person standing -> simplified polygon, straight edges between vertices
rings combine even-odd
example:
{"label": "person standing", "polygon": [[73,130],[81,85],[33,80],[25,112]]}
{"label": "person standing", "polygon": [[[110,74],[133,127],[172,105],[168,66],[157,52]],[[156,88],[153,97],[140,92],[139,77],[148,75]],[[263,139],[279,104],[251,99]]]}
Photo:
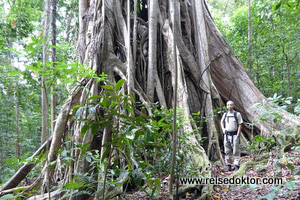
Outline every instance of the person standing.
{"label": "person standing", "polygon": [[[240,139],[241,129],[243,121],[242,117],[240,113],[234,110],[234,105],[233,101],[228,101],[226,105],[228,111],[227,112],[223,114],[221,121],[221,126],[224,136],[224,141],[225,159],[225,163],[227,167],[225,168],[224,172],[231,171],[236,171],[239,169],[240,165]],[[232,157],[233,155],[234,159],[232,161]]]}

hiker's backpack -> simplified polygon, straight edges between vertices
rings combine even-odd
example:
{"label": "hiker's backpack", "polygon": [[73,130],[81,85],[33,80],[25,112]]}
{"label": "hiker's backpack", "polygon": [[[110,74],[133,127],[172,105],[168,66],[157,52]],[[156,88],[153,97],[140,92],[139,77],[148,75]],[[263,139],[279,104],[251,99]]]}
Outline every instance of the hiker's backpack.
{"label": "hiker's backpack", "polygon": [[[238,125],[238,120],[237,115],[237,111],[234,111],[233,115],[234,114],[235,121],[236,119],[237,127]],[[229,111],[225,113],[224,121],[223,122],[225,128],[226,126],[225,121],[228,113]]]}

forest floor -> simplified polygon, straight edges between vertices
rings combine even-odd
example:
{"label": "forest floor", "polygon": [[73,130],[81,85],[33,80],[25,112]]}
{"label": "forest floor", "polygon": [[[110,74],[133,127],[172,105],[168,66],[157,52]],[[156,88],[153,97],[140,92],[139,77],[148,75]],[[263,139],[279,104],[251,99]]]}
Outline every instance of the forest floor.
{"label": "forest floor", "polygon": [[[248,167],[243,177],[262,181],[263,178],[268,178],[265,180],[271,181],[282,180],[282,184],[255,184],[215,185],[213,186],[212,199],[244,200],[253,199],[281,199],[300,200],[300,174],[299,176],[300,168],[300,151],[293,150],[295,151],[287,152],[279,157],[275,152],[270,152],[267,159],[262,159],[262,154],[254,156],[255,157],[245,156],[241,157],[241,165],[254,160],[257,161],[264,161]],[[213,164],[212,171],[212,177],[225,178],[225,177],[229,178],[235,172],[222,172],[225,168],[220,164]],[[125,199],[151,199],[146,193],[137,189],[129,191],[124,195]],[[168,192],[169,188],[168,177],[165,177],[161,182],[162,184],[160,194],[158,199],[168,199]],[[192,193],[187,193],[185,197],[180,199],[199,199]],[[296,183],[291,181],[296,181]]]}

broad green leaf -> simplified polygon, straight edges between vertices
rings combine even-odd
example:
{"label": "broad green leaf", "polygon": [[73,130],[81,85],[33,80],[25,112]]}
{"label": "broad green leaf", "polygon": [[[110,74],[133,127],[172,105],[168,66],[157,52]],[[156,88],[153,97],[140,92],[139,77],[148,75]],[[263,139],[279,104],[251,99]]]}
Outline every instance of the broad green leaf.
{"label": "broad green leaf", "polygon": [[122,86],[125,82],[125,81],[126,80],[122,79],[117,82],[115,88],[116,86],[116,92],[118,93],[120,90]]}
{"label": "broad green leaf", "polygon": [[104,86],[100,86],[103,88],[110,91],[113,91],[115,89],[111,86],[106,85]]}
{"label": "broad green leaf", "polygon": [[103,99],[101,102],[102,107],[106,108],[110,108],[109,107],[111,103],[112,102],[106,99]]}
{"label": "broad green leaf", "polygon": [[156,196],[159,196],[161,188],[161,184],[159,179],[158,179],[154,180],[154,181],[156,185]]}
{"label": "broad green leaf", "polygon": [[104,97],[101,96],[93,96],[88,99],[89,100],[100,99]]}
{"label": "broad green leaf", "polygon": [[90,156],[86,156],[86,161],[90,163],[92,162],[92,158]]}
{"label": "broad green leaf", "polygon": [[90,127],[89,124],[86,124],[82,127],[81,131],[81,135],[83,138],[85,134]]}
{"label": "broad green leaf", "polygon": [[16,189],[13,193],[14,194],[16,194],[27,189],[28,188],[20,188]]}
{"label": "broad green leaf", "polygon": [[10,194],[6,194],[8,195],[5,195],[1,197],[0,196],[0,200],[2,200],[13,199],[14,197],[14,195]]}
{"label": "broad green leaf", "polygon": [[74,107],[72,112],[72,116],[75,116],[75,113],[77,113],[77,110],[81,107],[83,106],[81,105],[77,105],[75,106]]}
{"label": "broad green leaf", "polygon": [[289,163],[287,166],[291,171],[291,173],[293,173],[295,168],[294,165]]}
{"label": "broad green leaf", "polygon": [[94,135],[96,134],[99,129],[99,124],[95,123],[94,122],[91,126],[91,134]]}

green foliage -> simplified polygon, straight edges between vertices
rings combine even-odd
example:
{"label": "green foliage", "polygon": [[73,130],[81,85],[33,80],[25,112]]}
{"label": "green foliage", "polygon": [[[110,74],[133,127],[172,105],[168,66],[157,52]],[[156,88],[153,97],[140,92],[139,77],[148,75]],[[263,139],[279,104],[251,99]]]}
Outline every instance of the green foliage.
{"label": "green foliage", "polygon": [[[283,193],[284,195],[284,196],[295,193],[294,190],[297,186],[295,185],[299,184],[299,181],[295,180],[291,180],[279,185],[277,185],[271,186],[271,192],[265,195],[260,197],[259,200],[264,199],[270,200],[277,199],[279,196],[280,198]],[[288,189],[288,191],[284,190],[287,189]]]}
{"label": "green foliage", "polygon": [[[252,45],[248,41],[248,10],[246,2],[235,1],[231,2],[224,0],[220,1],[210,0],[208,2],[211,6],[212,15],[218,27],[245,67],[249,70],[248,62],[252,60],[253,66],[253,73],[251,76],[255,84],[266,96],[270,96],[276,93],[283,96],[294,96],[295,99],[299,99],[300,94],[298,85],[299,73],[299,39],[298,23],[300,19],[299,2],[296,0],[290,0],[284,1],[280,0],[268,1],[259,0],[251,1],[251,16],[252,38]],[[249,51],[251,47],[252,57],[249,57]]]}
{"label": "green foliage", "polygon": [[[134,117],[134,101],[132,97],[123,94],[123,89],[125,81],[121,79],[116,84],[110,83],[104,78],[101,81],[103,90],[100,95],[90,97],[86,104],[75,106],[72,112],[72,119],[84,123],[81,131],[82,137],[86,134],[101,134],[104,129],[110,127],[112,134],[112,138],[111,142],[104,144],[105,147],[109,147],[101,159],[98,150],[90,151],[85,147],[78,145],[73,149],[76,151],[80,150],[83,156],[78,159],[85,159],[89,164],[90,171],[86,174],[82,175],[75,175],[80,178],[70,184],[64,187],[64,190],[77,196],[80,191],[91,195],[101,194],[103,191],[96,191],[88,182],[92,182],[95,187],[95,181],[103,184],[115,186],[120,184],[121,180],[127,179],[128,184],[135,186],[147,193],[151,198],[158,197],[160,192],[160,177],[169,173],[171,160],[171,141],[170,133],[172,133],[173,111],[153,105],[154,109],[151,116],[140,115]],[[192,147],[178,149],[177,162],[180,163],[178,167],[182,172],[184,164],[182,161]],[[59,152],[65,166],[69,166],[76,158],[70,157],[72,149]],[[178,125],[177,129],[181,131],[185,123],[182,112],[178,109],[177,123]],[[108,172],[101,175],[107,177],[106,183],[98,179],[97,171],[102,171],[109,166]],[[185,147],[187,142],[187,134],[182,132],[179,137],[180,144]],[[144,189],[143,183],[148,185],[149,190]],[[140,105],[139,109],[150,109]],[[125,166],[121,166],[121,161],[125,161]],[[110,153],[112,147],[115,153],[111,154]],[[192,165],[188,170],[193,171]],[[69,139],[74,139],[70,135]]]}
{"label": "green foliage", "polygon": [[259,154],[264,151],[269,151],[273,148],[276,143],[273,138],[262,138],[262,136],[258,135],[256,135],[253,139],[252,144],[248,146],[248,149],[252,152],[256,154]]}
{"label": "green foliage", "polygon": [[[12,176],[15,171],[14,168],[9,168],[4,166],[7,160],[8,159],[15,160],[16,154],[16,122],[15,109],[14,86],[16,82],[16,92],[19,108],[18,124],[19,130],[19,136],[21,152],[21,157],[16,160],[21,160],[30,156],[32,152],[34,152],[39,144],[40,138],[39,140],[40,122],[41,118],[40,116],[39,103],[40,89],[34,80],[30,79],[24,80],[23,77],[28,77],[28,74],[20,75],[19,70],[15,76],[10,66],[0,64],[0,111],[0,129],[2,130],[0,134],[1,139],[0,142],[0,183],[5,182],[8,178]],[[12,165],[16,167],[20,165]]]}
{"label": "green foliage", "polygon": [[12,194],[7,194],[5,195],[1,197],[0,196],[0,200],[14,199],[15,199],[15,196]]}
{"label": "green foliage", "polygon": [[300,106],[300,99],[296,99],[293,97],[288,97],[284,98],[282,95],[278,95],[276,92],[273,96],[274,97],[270,97],[267,99],[278,105],[279,107],[280,108],[296,115],[298,115],[300,114],[299,110]]}
{"label": "green foliage", "polygon": [[[279,106],[272,105],[271,107],[269,102],[263,102],[253,105],[256,115],[254,119],[254,124],[257,122],[263,122],[267,123],[272,124],[279,122],[285,123],[282,120],[282,110],[286,110],[290,111],[294,109],[295,104],[293,102],[293,98],[291,97],[283,98],[275,93],[272,98],[268,100]],[[292,126],[291,129],[286,130],[282,130],[276,134],[276,143],[274,138],[262,138],[262,136],[258,135],[254,137],[252,143],[249,147],[249,151],[250,150],[255,153],[260,153],[263,151],[270,151],[273,146],[277,145],[276,149],[277,148],[281,148],[278,144],[283,146],[294,143],[298,140],[298,135],[297,137],[296,133]],[[293,115],[294,118],[299,118],[297,115]]]}

